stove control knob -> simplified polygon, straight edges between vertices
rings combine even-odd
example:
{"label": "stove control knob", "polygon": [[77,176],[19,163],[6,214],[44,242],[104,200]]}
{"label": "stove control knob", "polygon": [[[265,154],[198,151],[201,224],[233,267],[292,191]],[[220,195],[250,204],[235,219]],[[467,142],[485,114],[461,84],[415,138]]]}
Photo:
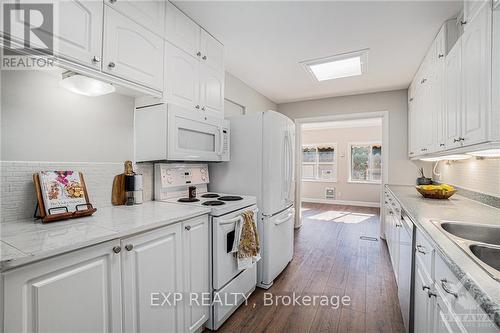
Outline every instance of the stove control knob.
{"label": "stove control knob", "polygon": [[202,174],[201,179],[202,181],[206,181],[206,177],[203,175]]}

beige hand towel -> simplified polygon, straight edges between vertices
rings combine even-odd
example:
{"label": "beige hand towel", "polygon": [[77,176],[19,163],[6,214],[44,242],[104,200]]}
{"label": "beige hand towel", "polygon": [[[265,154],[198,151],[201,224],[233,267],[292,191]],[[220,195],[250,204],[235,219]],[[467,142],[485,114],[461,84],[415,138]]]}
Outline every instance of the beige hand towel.
{"label": "beige hand towel", "polygon": [[257,262],[260,258],[260,246],[258,233],[255,221],[255,216],[253,211],[247,211],[242,214],[242,219],[235,226],[237,236],[234,241],[237,246],[233,246],[233,250],[237,258],[238,264],[238,269],[242,270],[251,267],[253,263]]}

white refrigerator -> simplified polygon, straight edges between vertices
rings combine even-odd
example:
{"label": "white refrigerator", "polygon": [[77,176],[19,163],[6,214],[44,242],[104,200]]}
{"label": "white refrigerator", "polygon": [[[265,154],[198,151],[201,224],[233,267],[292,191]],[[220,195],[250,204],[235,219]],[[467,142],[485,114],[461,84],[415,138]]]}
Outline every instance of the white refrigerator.
{"label": "white refrigerator", "polygon": [[208,189],[213,192],[235,193],[256,196],[259,209],[258,228],[261,241],[261,259],[258,264],[258,286],[267,289],[292,259],[293,255],[294,209],[295,180],[294,176],[295,134],[294,122],[284,115],[273,111],[267,111],[248,115],[229,117],[231,126],[230,141],[231,158],[230,162],[213,163],[209,166],[211,181]]}

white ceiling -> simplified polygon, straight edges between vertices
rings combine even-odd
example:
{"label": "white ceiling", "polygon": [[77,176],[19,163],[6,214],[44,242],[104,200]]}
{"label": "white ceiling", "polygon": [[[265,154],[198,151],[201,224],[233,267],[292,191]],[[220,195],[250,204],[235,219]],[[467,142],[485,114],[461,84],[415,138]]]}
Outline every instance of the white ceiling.
{"label": "white ceiling", "polygon": [[367,118],[365,119],[348,120],[338,121],[323,122],[313,123],[306,123],[302,125],[302,130],[313,130],[324,129],[347,128],[354,128],[363,127],[382,126],[382,118]]}
{"label": "white ceiling", "polygon": [[[444,21],[456,15],[460,8],[461,1],[293,1],[175,1],[175,5],[225,44],[226,56],[226,70],[277,103],[334,96],[407,88],[430,44]],[[362,76],[319,82],[315,82],[298,62],[358,50],[369,48],[367,73]]]}

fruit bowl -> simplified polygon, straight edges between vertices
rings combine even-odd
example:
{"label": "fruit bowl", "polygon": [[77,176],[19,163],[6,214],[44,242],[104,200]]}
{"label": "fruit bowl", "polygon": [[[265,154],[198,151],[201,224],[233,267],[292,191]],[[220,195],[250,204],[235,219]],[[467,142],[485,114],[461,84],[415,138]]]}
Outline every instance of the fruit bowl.
{"label": "fruit bowl", "polygon": [[424,197],[426,198],[437,199],[447,199],[451,197],[452,195],[456,193],[456,191],[452,186],[444,184],[445,185],[424,185],[416,186],[417,191]]}

